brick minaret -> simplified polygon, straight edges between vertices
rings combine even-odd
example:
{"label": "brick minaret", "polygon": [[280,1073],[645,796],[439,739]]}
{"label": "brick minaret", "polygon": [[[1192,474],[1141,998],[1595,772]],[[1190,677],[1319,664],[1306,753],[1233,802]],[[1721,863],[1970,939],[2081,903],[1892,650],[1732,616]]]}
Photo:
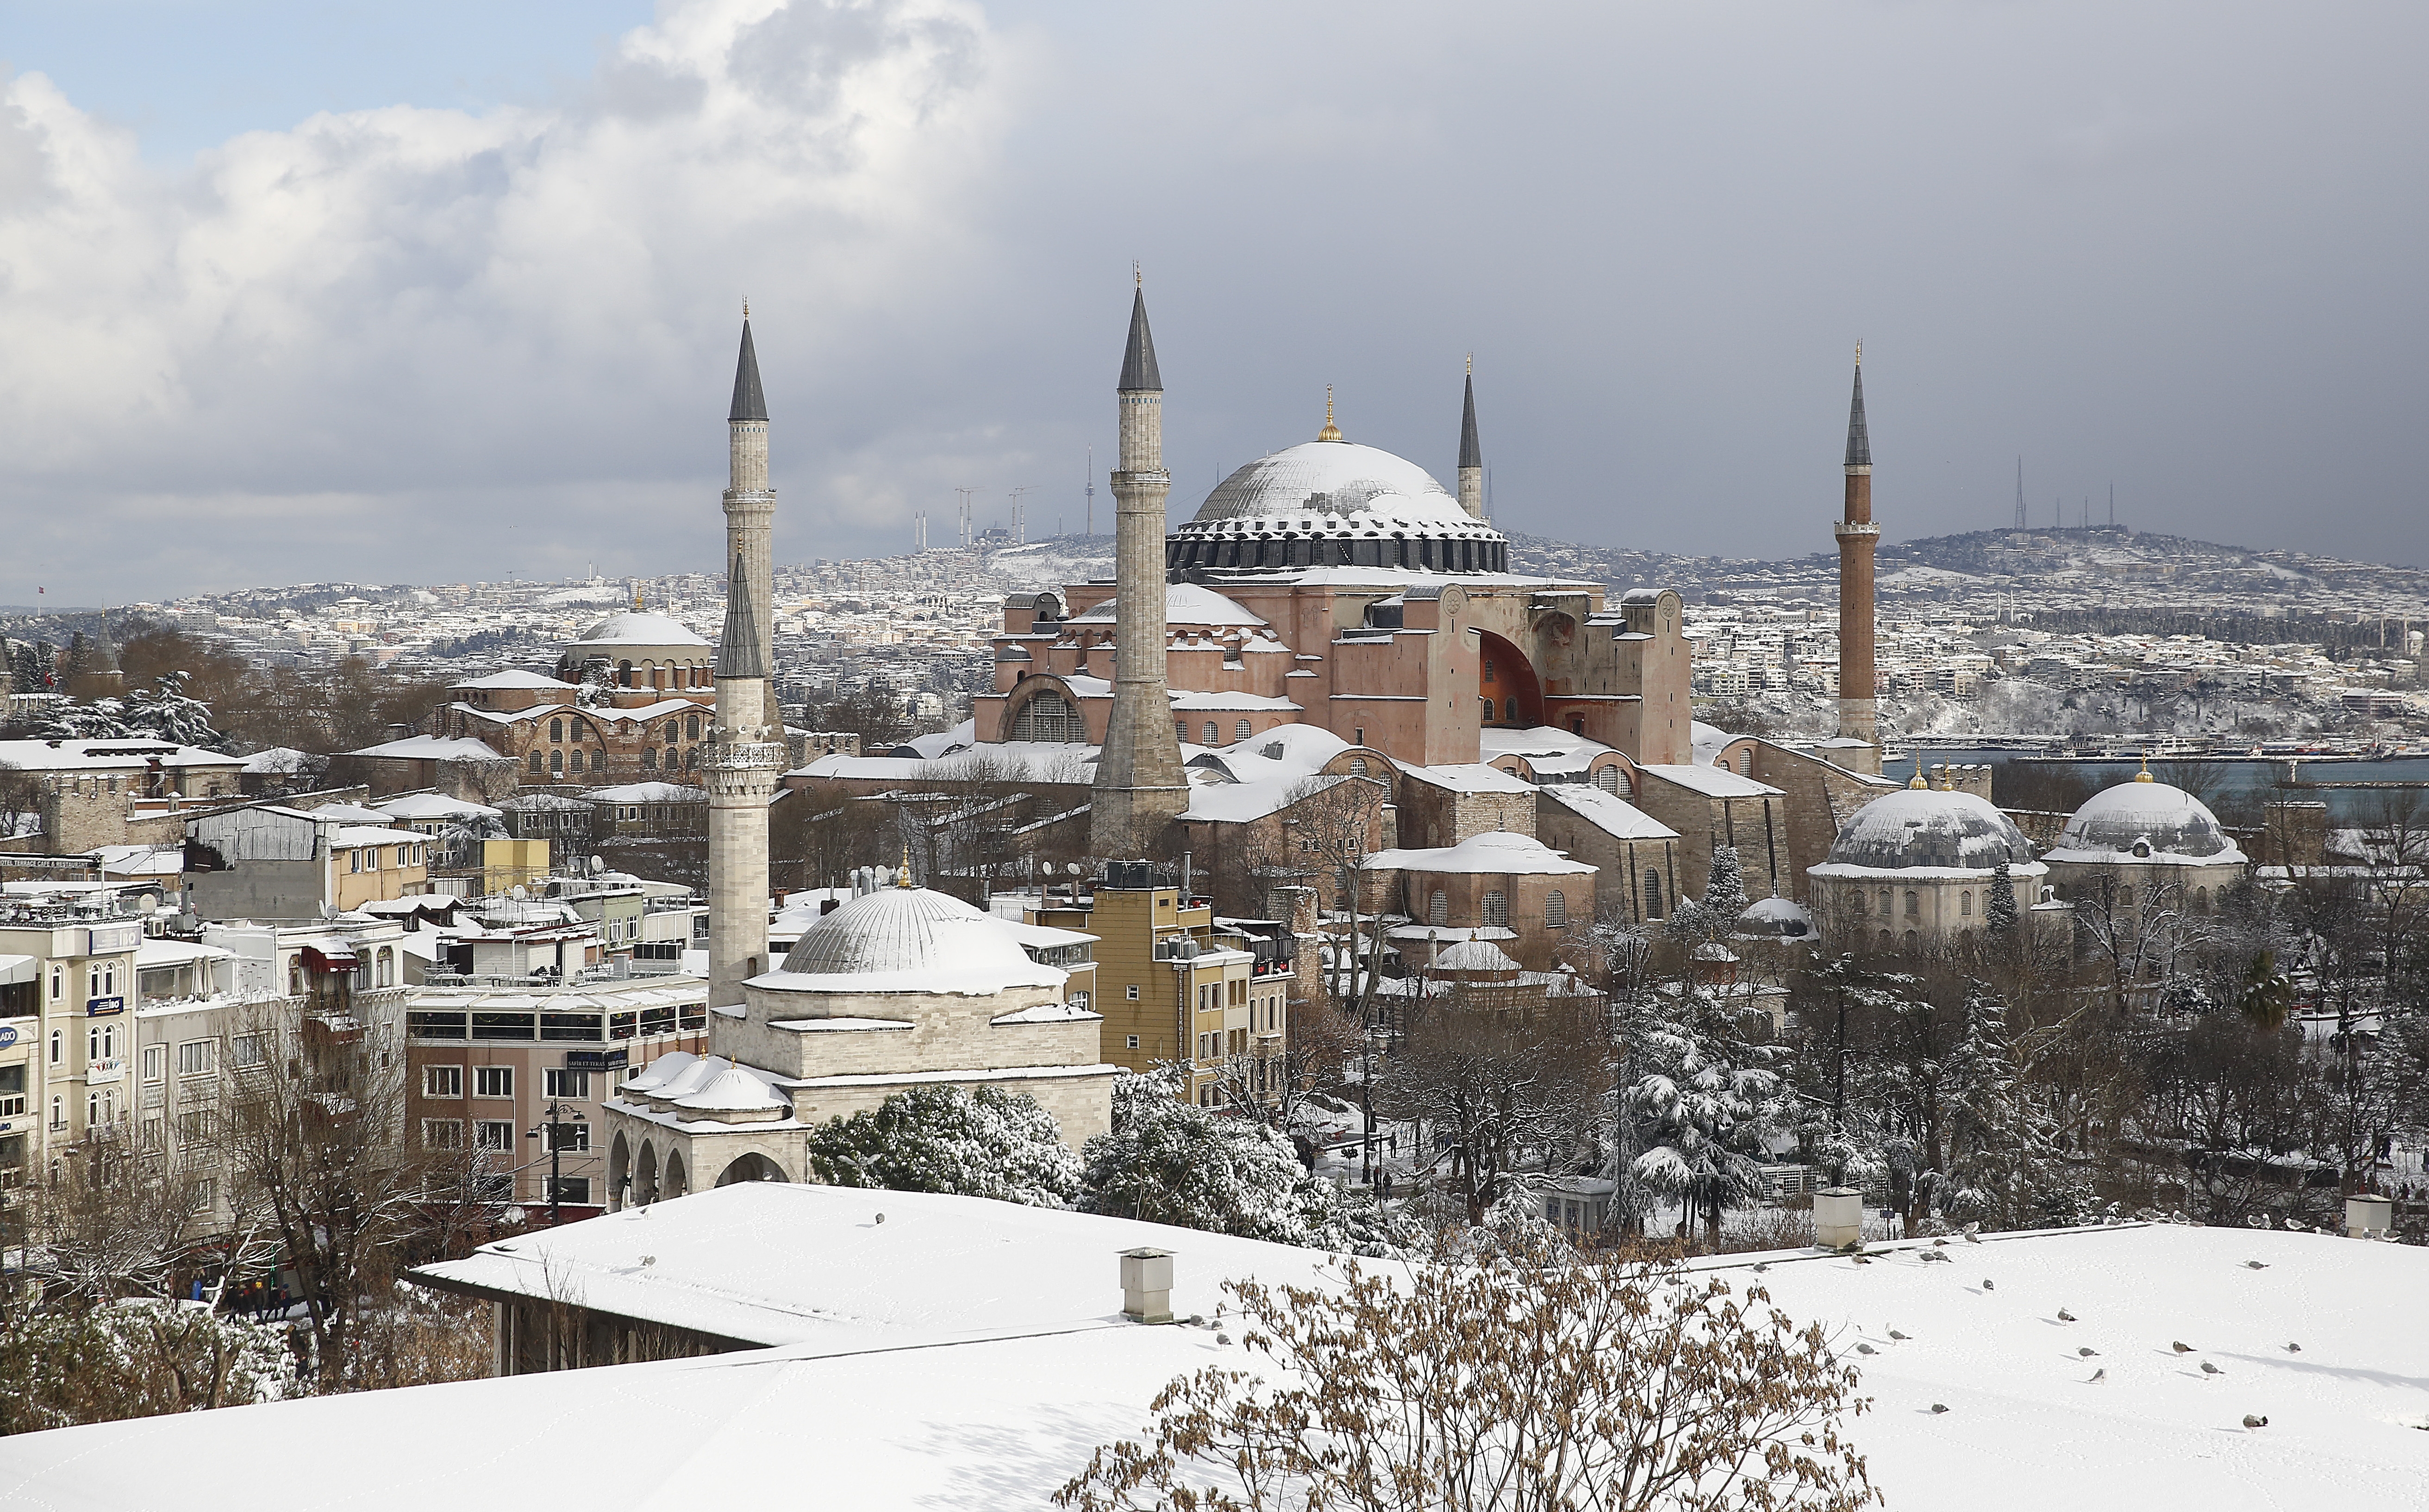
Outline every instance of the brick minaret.
{"label": "brick minaret", "polygon": [[[727,520],[726,560],[743,562],[757,616],[758,660],[762,668],[772,668],[773,600],[771,531],[775,494],[768,483],[768,420],[746,303],[729,422],[730,481],[722,500]],[[766,708],[759,721],[777,730],[776,739],[783,740],[781,716],[772,680],[766,682]]]}
{"label": "brick minaret", "polygon": [[764,632],[748,563],[738,554],[734,557],[724,622],[715,670],[716,715],[713,742],[702,767],[709,797],[709,1007],[735,1006],[744,1000],[739,983],[768,969],[769,832],[768,808],[786,760],[782,725],[768,722],[768,665],[763,655]]}
{"label": "brick minaret", "polygon": [[1465,385],[1462,428],[1457,468],[1458,499],[1464,511],[1475,519],[1485,518],[1484,506],[1483,469],[1475,404],[1471,356]]}
{"label": "brick minaret", "polygon": [[1880,529],[1873,522],[1871,501],[1871,460],[1862,390],[1860,343],[1858,348],[1844,464],[1844,509],[1834,529],[1840,551],[1839,736],[1876,747],[1875,559]]}
{"label": "brick minaret", "polygon": [[1171,482],[1161,457],[1161,383],[1141,288],[1136,290],[1117,395],[1120,458],[1109,480],[1115,501],[1115,670],[1113,704],[1092,793],[1091,849],[1102,857],[1138,856],[1152,850],[1169,822],[1185,809],[1189,800],[1165,681],[1166,616],[1165,503]]}

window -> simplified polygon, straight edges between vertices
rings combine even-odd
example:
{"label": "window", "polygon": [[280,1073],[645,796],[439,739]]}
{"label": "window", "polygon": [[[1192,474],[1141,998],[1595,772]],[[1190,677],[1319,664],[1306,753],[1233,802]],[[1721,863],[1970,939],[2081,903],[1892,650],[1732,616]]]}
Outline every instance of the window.
{"label": "window", "polygon": [[180,1077],[212,1076],[217,1072],[217,1044],[215,1040],[204,1039],[182,1044],[177,1046],[177,1073]]}
{"label": "window", "polygon": [[590,1202],[590,1179],[586,1176],[562,1176],[547,1180],[550,1200],[563,1203],[586,1205]]}
{"label": "window", "polygon": [[424,1067],[423,1081],[423,1097],[435,1099],[451,1099],[461,1098],[463,1094],[463,1067],[459,1065],[434,1065]]}
{"label": "window", "polygon": [[1505,700],[1505,720],[1512,723],[1515,723],[1519,717],[1517,701],[1514,698]]}
{"label": "window", "polygon": [[1499,890],[1485,892],[1482,901],[1482,923],[1489,927],[1507,927],[1507,905],[1506,895]]}
{"label": "window", "polygon": [[142,1049],[142,1079],[146,1082],[158,1082],[165,1079],[166,1047],[161,1045],[148,1045]]}
{"label": "window", "polygon": [[539,774],[543,771],[543,758],[540,750],[535,748],[529,752],[527,765],[530,772],[535,775]]}
{"label": "window", "polygon": [[1865,896],[1862,892],[1859,891],[1852,894],[1854,908],[1853,912],[1860,917],[1867,912]]}
{"label": "window", "polygon": [[644,748],[641,754],[640,764],[643,771],[653,771],[656,769],[656,751],[654,748]]}
{"label": "window", "polygon": [[589,1072],[579,1070],[548,1069],[544,1073],[544,1084],[546,1094],[553,1098],[572,1098],[587,1099],[589,1095]]}
{"label": "window", "polygon": [[1218,727],[1216,721],[1209,720],[1204,723],[1203,730],[1204,738],[1202,744],[1211,747],[1219,744]]}
{"label": "window", "polygon": [[1137,1001],[1140,997],[1140,991],[1136,984],[1127,986],[1126,994],[1129,1001]]}
{"label": "window", "polygon": [[49,1127],[52,1132],[64,1131],[67,1127],[66,1099],[63,1094],[53,1094],[50,1105]]}
{"label": "window", "polygon": [[1246,718],[1242,718],[1236,721],[1234,729],[1234,741],[1245,742],[1251,738],[1252,734],[1251,721]]}
{"label": "window", "polygon": [[111,1024],[90,1027],[88,1032],[88,1063],[115,1059],[118,1053],[118,1026]]}
{"label": "window", "polygon": [[143,1150],[157,1152],[164,1148],[164,1123],[161,1117],[157,1114],[142,1119],[140,1134],[140,1146]]}
{"label": "window", "polygon": [[473,1096],[487,1098],[506,1098],[514,1095],[514,1069],[506,1066],[480,1066],[473,1068]]}
{"label": "window", "polygon": [[257,1033],[232,1037],[231,1044],[231,1058],[234,1064],[240,1068],[259,1067],[267,1062],[267,1036]]}
{"label": "window", "polygon": [[[375,954],[375,986],[385,988],[393,985],[393,955],[390,948],[383,946]],[[399,847],[400,858],[402,858],[404,847]]]}
{"label": "window", "polygon": [[27,1068],[24,1063],[0,1067],[0,1118],[24,1117],[27,1104]]}
{"label": "window", "polygon": [[421,1142],[425,1148],[436,1150],[454,1150],[463,1147],[463,1121],[452,1119],[423,1119],[421,1123]]}
{"label": "window", "polygon": [[563,750],[551,750],[550,755],[550,769],[553,774],[562,774],[565,768]]}
{"label": "window", "polygon": [[1188,722],[1184,719],[1176,720],[1176,732],[1178,740],[1184,744],[1188,743],[1189,737],[1189,729]]}
{"label": "window", "polygon": [[665,745],[673,746],[677,744],[680,734],[678,721],[669,719],[664,729],[663,735]]}
{"label": "window", "polygon": [[210,1211],[216,1205],[216,1178],[206,1176],[192,1179],[186,1185],[191,1210],[198,1213]]}
{"label": "window", "polygon": [[1973,912],[1973,898],[1970,891],[1960,892],[1960,916],[1971,916]]}
{"label": "window", "polygon": [[1567,922],[1564,893],[1555,888],[1545,895],[1544,909],[1544,922],[1546,929],[1566,929]]}
{"label": "window", "polygon": [[1909,918],[1918,918],[1920,913],[1919,894],[1915,891],[1909,890],[1905,893],[1904,896],[1906,915]]}
{"label": "window", "polygon": [[1368,764],[1363,756],[1353,756],[1350,761],[1348,769],[1349,775],[1355,778],[1363,778],[1368,776]]}
{"label": "window", "polygon": [[64,1063],[65,1030],[54,1027],[50,1035],[48,1059],[51,1065],[58,1066]]}
{"label": "window", "polygon": [[509,1121],[483,1120],[473,1123],[474,1148],[486,1151],[511,1151],[514,1146],[514,1125]]}
{"label": "window", "polygon": [[1894,912],[1892,892],[1888,889],[1882,889],[1878,894],[1879,912],[1885,917],[1892,915]]}
{"label": "window", "polygon": [[53,965],[50,979],[50,997],[53,1002],[61,1001],[65,995],[66,972],[64,966]]}
{"label": "window", "polygon": [[1438,888],[1431,891],[1429,900],[1428,920],[1429,925],[1437,927],[1446,926],[1448,921],[1446,895],[1444,890]]}
{"label": "window", "polygon": [[549,1126],[553,1135],[543,1142],[550,1148],[566,1152],[587,1151],[590,1147],[590,1125],[586,1121],[563,1121]]}
{"label": "window", "polygon": [[571,751],[570,762],[570,771],[575,774],[581,774],[585,769],[585,753],[578,748]]}
{"label": "window", "polygon": [[1127,1047],[1132,1050],[1140,1049],[1140,1037],[1136,1035],[1129,1035],[1127,1039]]}
{"label": "window", "polygon": [[563,727],[564,723],[562,719],[551,719],[549,729],[549,740],[553,743],[561,743],[564,738]]}
{"label": "window", "polygon": [[700,720],[698,715],[690,715],[686,718],[686,740],[697,740],[700,736]]}
{"label": "window", "polygon": [[1663,917],[1661,882],[1659,871],[1647,870],[1644,875],[1644,886],[1645,917],[1649,919],[1660,919]]}

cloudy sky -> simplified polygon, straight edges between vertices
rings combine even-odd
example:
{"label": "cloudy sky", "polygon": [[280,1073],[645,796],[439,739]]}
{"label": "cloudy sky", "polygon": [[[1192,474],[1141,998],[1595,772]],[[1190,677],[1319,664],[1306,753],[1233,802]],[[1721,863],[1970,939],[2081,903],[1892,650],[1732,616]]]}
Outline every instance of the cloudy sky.
{"label": "cloudy sky", "polygon": [[2008,523],[2020,452],[2035,522],[2090,505],[2143,528],[2419,564],[2429,562],[2429,361],[2427,9],[2415,4],[2057,3],[1139,4],[632,0],[362,1],[8,0],[0,29],[0,603],[93,602],[304,580],[426,582],[716,568],[727,393],[741,300],[750,298],[772,410],[781,560],[902,551],[918,509],[948,534],[956,485],[976,487],[983,524],[1027,486],[1033,534],[1080,527],[1089,446],[1105,464],[1132,259],[1144,263],[1162,364],[1178,515],[1240,462],[1313,436],[1330,383],[1347,434],[1449,472],[1462,357],[1473,352],[1497,516],[1508,528],[1667,551],[1777,556],[1828,549],[1851,351],[1864,340],[1880,516],[1892,538]]}

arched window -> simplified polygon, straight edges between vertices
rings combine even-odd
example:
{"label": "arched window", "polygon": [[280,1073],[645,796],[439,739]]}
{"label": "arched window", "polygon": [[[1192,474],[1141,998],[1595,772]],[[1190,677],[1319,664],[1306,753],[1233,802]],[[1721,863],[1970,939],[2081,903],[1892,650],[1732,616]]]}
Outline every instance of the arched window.
{"label": "arched window", "polygon": [[653,771],[656,767],[656,751],[654,748],[645,748],[641,753],[641,768],[646,771]]}
{"label": "arched window", "polygon": [[1203,724],[1203,744],[1211,748],[1219,744],[1218,727],[1216,721],[1209,720]]}
{"label": "arched window", "polygon": [[549,740],[553,743],[562,743],[564,737],[563,729],[564,721],[560,719],[551,719],[549,729]]}
{"label": "arched window", "polygon": [[1973,913],[1973,897],[1970,891],[1960,892],[1960,916],[1970,917]]}
{"label": "arched window", "polygon": [[1251,722],[1248,718],[1242,718],[1236,721],[1234,729],[1234,741],[1244,742],[1251,738],[1253,732]]}
{"label": "arched window", "polygon": [[384,946],[377,951],[375,961],[375,985],[384,988],[393,985],[392,978],[393,966],[391,949]]}
{"label": "arched window", "polygon": [[1912,929],[1908,929],[1904,936],[1904,945],[1907,950],[1911,952],[1919,948],[1920,942],[1918,932]]}
{"label": "arched window", "polygon": [[1040,691],[1023,703],[1014,716],[1010,738],[1015,740],[1063,743],[1084,742],[1084,724],[1070,703],[1055,691],[1049,688]]}
{"label": "arched window", "polygon": [[573,774],[581,774],[585,769],[585,752],[578,747],[571,751],[570,757],[570,769]]}
{"label": "arched window", "polygon": [[2116,890],[2116,906],[2120,908],[2130,908],[2134,902],[2134,889],[2130,883],[2121,883]]}
{"label": "arched window", "polygon": [[1739,768],[1741,775],[1750,776],[1753,758],[1753,754],[1750,748],[1741,753]]}
{"label": "arched window", "polygon": [[1648,869],[1644,875],[1644,914],[1647,919],[1660,919],[1663,917],[1661,885],[1660,872]]}
{"label": "arched window", "polygon": [[618,684],[628,688],[634,686],[634,666],[628,659],[618,663]]}
{"label": "arched window", "polygon": [[1362,756],[1352,756],[1349,764],[1349,776],[1361,778],[1367,776],[1369,770],[1367,761]]}
{"label": "arched window", "polygon": [[1595,786],[1607,793],[1616,794],[1619,790],[1620,772],[1615,765],[1604,765],[1594,772]]}
{"label": "arched window", "polygon": [[564,769],[564,752],[560,750],[553,750],[550,754],[550,769],[553,774],[561,775]]}
{"label": "arched window", "polygon": [[1920,914],[1918,891],[1908,890],[1904,895],[1906,915],[1909,918],[1917,918]]}
{"label": "arched window", "polygon": [[299,996],[303,994],[304,987],[303,969],[299,959],[290,959],[289,978],[289,996]]}
{"label": "arched window", "polygon": [[1867,912],[1864,893],[1859,890],[1852,894],[1854,908],[1853,912],[1859,917]]}
{"label": "arched window", "polygon": [[2194,896],[2194,909],[2197,913],[2206,914],[2210,912],[2210,898],[2209,890],[2206,887],[2196,889]]}
{"label": "arched window", "polygon": [[1893,895],[1890,889],[1881,889],[1878,899],[1879,912],[1886,917],[1893,914]]}
{"label": "arched window", "polygon": [[1505,718],[1507,722],[1515,723],[1519,717],[1517,701],[1514,698],[1505,700]]}
{"label": "arched window", "polygon": [[697,740],[700,736],[700,718],[697,715],[686,716],[686,732],[685,739],[689,740]]}
{"label": "arched window", "polygon": [[1544,923],[1545,928],[1554,929],[1564,929],[1567,924],[1565,898],[1562,891],[1555,889],[1546,892],[1544,908]]}
{"label": "arched window", "polygon": [[696,771],[699,767],[700,756],[699,748],[693,747],[686,751],[685,764],[686,770]]}
{"label": "arched window", "polygon": [[679,721],[670,718],[666,724],[663,732],[665,745],[672,746],[677,744],[680,734]]}
{"label": "arched window", "polygon": [[1495,890],[1484,893],[1482,900],[1482,923],[1488,927],[1506,927],[1508,922],[1507,899],[1504,892]]}
{"label": "arched window", "polygon": [[543,769],[543,759],[542,752],[537,748],[533,748],[528,755],[528,770],[535,775],[541,773]]}
{"label": "arched window", "polygon": [[1448,915],[1446,896],[1444,890],[1437,888],[1431,891],[1429,898],[1428,920],[1429,925],[1436,927],[1447,927]]}

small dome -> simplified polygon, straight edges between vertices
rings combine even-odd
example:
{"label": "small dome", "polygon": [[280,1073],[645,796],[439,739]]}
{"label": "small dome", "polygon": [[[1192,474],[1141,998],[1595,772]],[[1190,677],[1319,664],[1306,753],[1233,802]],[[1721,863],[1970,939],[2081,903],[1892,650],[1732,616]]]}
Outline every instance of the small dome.
{"label": "small dome", "polygon": [[2178,787],[2141,777],[2101,791],[2087,801],[2068,819],[2056,848],[2045,859],[2078,862],[2105,862],[2124,859],[2151,859],[2239,865],[2245,858],[2204,802]]}
{"label": "small dome", "polygon": [[1826,865],[1876,871],[1925,869],[1990,872],[2005,860],[2014,870],[2041,871],[2028,842],[2013,822],[1989,801],[1970,793],[1909,787],[1872,800],[1851,817],[1830,848]]}
{"label": "small dome", "polygon": [[636,610],[616,614],[592,626],[575,645],[582,646],[629,645],[657,648],[681,647],[708,647],[708,641],[666,615]]}
{"label": "small dome", "polygon": [[1738,937],[1760,939],[1809,939],[1816,933],[1811,914],[1804,907],[1786,897],[1771,896],[1753,903],[1739,916],[1733,932]]}
{"label": "small dome", "polygon": [[[1004,923],[942,893],[920,888],[883,887],[831,912],[801,934],[777,973],[753,980],[790,990],[992,993],[1015,986],[1060,986],[1067,974],[1033,961]],[[775,977],[811,979],[784,982]]]}

